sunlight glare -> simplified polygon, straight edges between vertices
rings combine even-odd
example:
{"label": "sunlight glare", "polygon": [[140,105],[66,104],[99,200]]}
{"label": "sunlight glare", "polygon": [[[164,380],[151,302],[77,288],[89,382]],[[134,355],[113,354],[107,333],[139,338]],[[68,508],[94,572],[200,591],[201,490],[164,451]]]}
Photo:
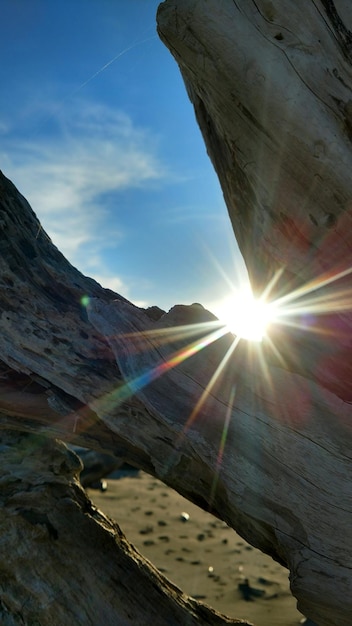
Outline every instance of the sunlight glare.
{"label": "sunlight glare", "polygon": [[261,342],[265,336],[268,327],[275,319],[275,310],[273,305],[262,299],[256,299],[250,290],[239,290],[232,296],[222,301],[214,312],[218,317],[228,328],[233,333],[238,337],[252,341]]}

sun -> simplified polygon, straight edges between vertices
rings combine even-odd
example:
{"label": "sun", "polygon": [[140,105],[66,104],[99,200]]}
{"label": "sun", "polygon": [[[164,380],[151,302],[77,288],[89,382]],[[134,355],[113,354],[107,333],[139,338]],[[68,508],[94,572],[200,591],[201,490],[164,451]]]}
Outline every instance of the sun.
{"label": "sun", "polygon": [[264,299],[256,299],[253,295],[250,289],[246,290],[240,290],[236,292],[231,296],[223,300],[216,308],[215,313],[221,322],[225,323],[231,333],[241,338],[251,341],[259,342],[263,340],[270,324],[274,323],[276,313],[274,305],[264,301]]}

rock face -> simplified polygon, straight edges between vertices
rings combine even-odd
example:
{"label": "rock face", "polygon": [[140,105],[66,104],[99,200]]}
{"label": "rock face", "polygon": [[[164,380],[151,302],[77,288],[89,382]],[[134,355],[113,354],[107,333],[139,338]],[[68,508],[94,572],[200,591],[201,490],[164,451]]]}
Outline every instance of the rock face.
{"label": "rock face", "polygon": [[[351,260],[350,221],[351,176],[350,119],[351,88],[349,3],[301,1],[289,2],[210,0],[165,0],[158,12],[158,31],[179,64],[213,163],[218,173],[235,231],[255,286],[259,290],[272,281],[272,296],[284,302],[289,321],[257,348],[232,338],[201,305],[175,306],[168,314],[140,309],[76,271],[50,242],[27,202],[2,174],[0,178],[0,316],[0,428],[61,439],[114,455],[158,477],[197,504],[219,516],[252,543],[289,568],[292,589],[300,610],[320,626],[350,626],[352,610],[351,442],[350,275]],[[31,597],[31,618],[44,626],[46,622],[48,566],[54,587],[57,573],[52,546],[72,528],[71,550],[77,542],[74,562],[87,564],[85,546],[95,532],[104,546],[104,558],[89,552],[91,567],[101,572],[106,591],[94,593],[94,584],[101,584],[99,574],[89,579],[91,602],[86,610],[86,592],[68,562],[60,572],[61,581],[66,567],[65,611],[73,604],[93,624],[103,598],[118,598],[110,623],[144,624],[145,597],[139,604],[139,614],[128,617],[135,590],[149,584],[163,597],[158,624],[172,623],[209,624],[233,623],[195,604],[148,570],[138,556],[123,561],[129,581],[116,591],[106,555],[106,544],[124,552],[117,559],[132,555],[124,540],[116,548],[116,530],[88,507],[60,445],[49,453],[39,445],[34,456],[24,454],[22,435],[13,435],[11,455],[6,434],[1,447],[4,489],[1,493],[2,559],[6,564],[7,600],[0,603],[5,625],[19,623],[17,597]],[[14,537],[27,535],[20,564],[15,558]],[[32,557],[37,541],[46,543],[33,571]],[[73,516],[65,527],[67,509]],[[50,463],[49,455],[63,460]]]}

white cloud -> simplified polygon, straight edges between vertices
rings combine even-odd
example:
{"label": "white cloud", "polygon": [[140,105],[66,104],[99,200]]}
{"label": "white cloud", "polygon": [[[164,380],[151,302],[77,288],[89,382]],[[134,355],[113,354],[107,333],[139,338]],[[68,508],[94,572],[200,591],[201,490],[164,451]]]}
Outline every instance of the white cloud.
{"label": "white cloud", "polygon": [[53,241],[71,263],[103,284],[121,292],[128,297],[125,286],[119,277],[112,277],[102,260],[102,252],[111,242],[115,244],[124,235],[118,227],[112,228],[106,196],[128,189],[141,188],[151,182],[162,179],[167,173],[157,157],[155,140],[149,132],[134,125],[130,117],[121,112],[100,104],[83,102],[76,102],[68,112],[58,118],[59,128],[49,137],[37,136],[29,141],[7,135],[4,139],[1,157],[5,174],[10,177],[30,203],[45,229]]}
{"label": "white cloud", "polygon": [[[104,287],[112,290],[117,293],[122,293],[125,288],[123,281],[118,277],[112,276],[107,273],[103,274],[94,273],[91,277]],[[126,294],[121,294],[124,295]]]}
{"label": "white cloud", "polygon": [[123,282],[120,278],[112,276],[107,273],[102,275],[93,273],[94,274],[90,276],[95,280],[101,285],[117,293],[121,294],[132,302],[137,306],[143,308],[150,306],[150,303],[146,300],[135,299],[128,293],[129,289]]}

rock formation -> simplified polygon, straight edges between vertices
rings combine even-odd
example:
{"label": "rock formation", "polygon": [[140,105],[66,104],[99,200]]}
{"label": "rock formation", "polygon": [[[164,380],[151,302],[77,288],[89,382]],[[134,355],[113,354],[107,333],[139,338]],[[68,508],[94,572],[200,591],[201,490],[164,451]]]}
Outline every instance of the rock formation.
{"label": "rock formation", "polygon": [[[2,174],[0,180],[0,312],[1,316],[0,423],[2,431],[1,528],[5,591],[0,600],[0,615],[5,625],[24,623],[59,624],[58,605],[76,620],[94,624],[104,602],[107,623],[143,624],[143,611],[150,611],[155,624],[199,624],[235,623],[184,597],[130,549],[118,528],[93,509],[74,477],[79,468],[74,457],[59,443],[42,443],[52,437],[114,455],[153,474],[236,529],[242,536],[290,569],[291,588],[301,611],[321,626],[350,626],[352,610],[351,472],[350,293],[351,243],[350,239],[351,165],[351,11],[348,1],[304,0],[290,1],[166,0],[158,10],[158,32],[177,60],[209,152],[221,182],[232,223],[253,283],[259,292],[271,283],[271,296],[284,304],[288,322],[274,330],[268,340],[255,348],[226,334],[211,314],[198,305],[175,307],[165,315],[141,309],[82,275],[68,263],[48,238],[25,199]],[[40,554],[33,568],[33,552]],[[161,605],[156,616],[152,604]]]}
{"label": "rock formation", "polygon": [[90,449],[73,446],[71,449],[74,453],[78,455],[83,467],[79,476],[81,484],[84,488],[89,487],[103,489],[103,485],[107,482],[101,480],[121,468],[123,462],[114,456]]}

